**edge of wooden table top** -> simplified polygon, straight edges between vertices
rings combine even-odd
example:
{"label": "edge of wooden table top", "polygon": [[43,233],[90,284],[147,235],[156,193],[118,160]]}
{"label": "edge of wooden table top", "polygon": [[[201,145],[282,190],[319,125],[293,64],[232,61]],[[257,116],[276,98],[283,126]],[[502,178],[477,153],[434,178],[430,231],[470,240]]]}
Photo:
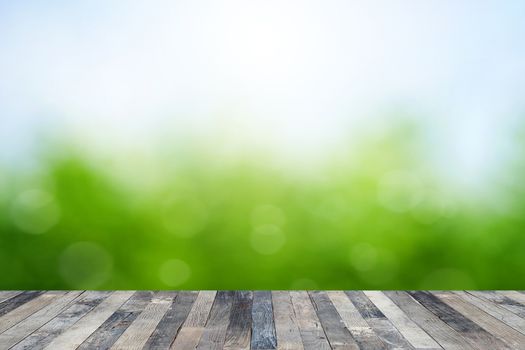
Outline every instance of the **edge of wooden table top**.
{"label": "edge of wooden table top", "polygon": [[525,349],[525,292],[512,290],[484,291],[366,291],[359,290],[335,291],[250,291],[246,290],[226,291],[150,291],[140,290],[98,291],[94,290],[50,291],[0,291],[0,349],[278,349]]}

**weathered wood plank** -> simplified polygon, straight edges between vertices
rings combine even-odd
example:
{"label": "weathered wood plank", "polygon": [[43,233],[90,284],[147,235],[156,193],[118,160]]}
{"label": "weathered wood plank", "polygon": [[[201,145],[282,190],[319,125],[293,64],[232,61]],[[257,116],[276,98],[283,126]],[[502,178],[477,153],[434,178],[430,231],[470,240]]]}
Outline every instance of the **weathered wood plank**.
{"label": "weathered wood plank", "polygon": [[95,349],[104,350],[109,349],[129,326],[144,309],[151,300],[155,292],[147,291],[140,291],[135,293],[94,331],[78,348],[77,350],[84,350]]}
{"label": "weathered wood plank", "polygon": [[361,315],[371,327],[377,336],[381,339],[388,349],[414,349],[411,345],[386,317],[368,298],[362,291],[346,291],[345,293]]}
{"label": "weathered wood plank", "polygon": [[236,291],[234,293],[232,306],[229,323],[226,333],[226,337],[224,349],[228,350],[235,349],[250,349],[252,322],[252,311],[253,293],[250,291]]}
{"label": "weathered wood plank", "polygon": [[0,317],[8,313],[22,305],[39,296],[45,292],[41,291],[27,291],[20,294],[6,300],[0,303]]}
{"label": "weathered wood plank", "polygon": [[110,292],[88,291],[83,293],[80,297],[75,300],[73,304],[68,307],[57,316],[13,347],[12,350],[38,350],[42,349],[46,346],[56,337],[67,330],[67,329],[90,311],[110,294]]}
{"label": "weathered wood plank", "polygon": [[456,310],[495,336],[509,345],[512,349],[518,349],[525,344],[525,336],[514,329],[483,311],[454,293],[448,292],[433,292],[433,294],[439,297],[443,301]]}
{"label": "weathered wood plank", "polygon": [[303,343],[304,349],[309,350],[320,350],[331,349],[330,346],[315,310],[306,291],[292,291],[290,294],[299,329]]}
{"label": "weathered wood plank", "polygon": [[194,304],[190,312],[170,349],[184,350],[195,349],[201,337],[208,319],[216,295],[216,291],[200,291]]}
{"label": "weathered wood plank", "polygon": [[273,316],[273,310],[271,296],[271,291],[255,291],[253,296],[252,317],[252,328],[251,349],[276,349],[277,341]]}
{"label": "weathered wood plank", "polygon": [[496,292],[509,298],[522,304],[523,305],[525,305],[525,294],[517,291],[513,291],[510,290],[506,291],[498,291]]}
{"label": "weathered wood plank", "polygon": [[399,331],[412,345],[415,349],[442,349],[440,345],[425,332],[416,324],[390,299],[383,293],[379,291],[365,291],[364,293],[393,324]]}
{"label": "weathered wood plank", "polygon": [[509,311],[485,300],[477,298],[471,294],[462,291],[458,291],[454,293],[456,293],[469,302],[475,305],[487,313],[503,322],[507,324],[521,333],[525,335],[525,319],[523,319]]}
{"label": "weathered wood plank", "polygon": [[525,306],[519,302],[512,299],[504,295],[496,293],[492,291],[482,291],[484,292],[476,291],[466,291],[469,293],[479,298],[484,299],[491,302],[496,304],[505,309],[521,317],[521,318],[525,318]]}
{"label": "weathered wood plank", "polygon": [[214,303],[211,309],[209,319],[206,325],[203,333],[198,344],[197,349],[222,349],[225,341],[225,333],[229,323],[229,319],[233,297],[233,292],[229,291],[219,291],[216,295]]}
{"label": "weathered wood plank", "polygon": [[82,293],[81,291],[72,291],[60,296],[56,298],[49,304],[36,312],[17,324],[13,326],[3,333],[0,334],[0,348],[9,348],[13,346],[42,326],[57,315]]}
{"label": "weathered wood plank", "polygon": [[130,298],[133,293],[132,291],[117,291],[109,296],[65,332],[54,338],[52,342],[47,345],[45,349],[53,350],[58,349],[64,350],[69,349],[75,349],[107,319],[125,302]]}
{"label": "weathered wood plank", "polygon": [[312,301],[312,303],[326,335],[332,349],[337,349],[360,350],[355,340],[334,307],[326,293],[318,291],[312,291],[308,293]]}
{"label": "weathered wood plank", "polygon": [[505,344],[472,321],[442,301],[434,295],[428,292],[417,291],[415,292],[409,292],[416,300],[468,340],[478,349],[485,349],[489,350],[494,349],[505,349],[509,348]]}
{"label": "weathered wood plank", "polygon": [[291,300],[289,292],[285,291],[272,291],[272,299],[277,340],[277,349],[282,350],[299,350],[303,349],[301,337],[297,323],[296,317]]}
{"label": "weathered wood plank", "polygon": [[32,299],[6,314],[0,317],[0,333],[4,332],[10,328],[28,317],[39,310],[47,306],[57,298],[65,294],[65,292],[61,291],[51,291],[40,295],[37,297]]}
{"label": "weathered wood plank", "polygon": [[341,291],[328,291],[327,294],[346,327],[350,332],[358,344],[360,349],[365,350],[375,350],[386,349],[386,346],[380,338],[376,335],[372,329],[364,319],[345,293]]}
{"label": "weathered wood plank", "polygon": [[22,291],[0,291],[0,303],[1,303],[14,297],[22,293]]}
{"label": "weathered wood plank", "polygon": [[149,338],[144,348],[147,349],[154,349],[158,350],[163,349],[169,349],[177,335],[178,331],[188,315],[194,302],[197,297],[198,292],[185,291],[187,292],[179,292],[170,307]]}
{"label": "weathered wood plank", "polygon": [[463,337],[453,329],[415,300],[405,292],[397,291],[385,292],[384,293],[412,320],[437,341],[444,349],[457,350],[464,350],[473,349]]}
{"label": "weathered wood plank", "polygon": [[171,305],[175,294],[168,292],[160,292],[155,294],[150,302],[118,339],[110,349],[117,350],[138,350],[142,349],[157,326]]}

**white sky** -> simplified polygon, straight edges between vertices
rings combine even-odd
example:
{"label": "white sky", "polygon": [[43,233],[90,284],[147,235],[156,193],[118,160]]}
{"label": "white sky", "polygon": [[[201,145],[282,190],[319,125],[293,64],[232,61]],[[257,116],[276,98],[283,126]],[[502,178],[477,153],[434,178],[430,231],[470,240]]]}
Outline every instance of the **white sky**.
{"label": "white sky", "polygon": [[243,147],[250,143],[299,158],[327,152],[358,129],[356,125],[378,123],[374,116],[401,106],[416,111],[428,127],[432,155],[438,167],[461,181],[489,172],[508,149],[508,130],[525,114],[525,1],[391,1],[354,1],[340,0],[306,1],[267,0],[195,1],[6,1],[0,0],[0,154],[2,158],[18,157],[34,146],[35,130],[58,130],[107,150],[130,144],[147,145],[160,134],[206,134],[209,129],[222,128]]}

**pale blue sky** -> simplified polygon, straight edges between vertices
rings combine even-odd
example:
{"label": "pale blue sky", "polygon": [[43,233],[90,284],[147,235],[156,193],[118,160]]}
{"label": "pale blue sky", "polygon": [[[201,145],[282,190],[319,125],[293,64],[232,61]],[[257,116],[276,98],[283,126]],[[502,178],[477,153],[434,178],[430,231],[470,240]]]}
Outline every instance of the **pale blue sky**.
{"label": "pale blue sky", "polygon": [[238,145],[264,147],[283,155],[298,158],[328,152],[362,124],[372,126],[378,122],[376,116],[399,106],[414,111],[426,125],[431,146],[429,152],[437,167],[462,181],[487,172],[511,152],[507,132],[525,116],[525,1],[348,1],[342,0],[308,1],[202,1],[0,1],[0,142],[2,159],[16,158],[34,146],[35,130],[57,130],[106,150],[118,150],[130,144],[147,146],[161,132],[205,134],[218,126],[239,137]]}

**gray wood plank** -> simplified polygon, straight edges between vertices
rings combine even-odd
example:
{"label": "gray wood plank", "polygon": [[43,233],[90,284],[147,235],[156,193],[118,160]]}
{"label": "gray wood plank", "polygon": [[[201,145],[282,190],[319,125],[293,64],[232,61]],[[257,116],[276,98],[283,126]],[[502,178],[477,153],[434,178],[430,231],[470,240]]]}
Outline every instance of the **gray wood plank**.
{"label": "gray wood plank", "polygon": [[390,299],[383,293],[379,291],[364,291],[365,294],[381,311],[392,323],[399,331],[412,345],[415,349],[442,349],[439,344],[416,324]]}
{"label": "gray wood plank", "polygon": [[387,349],[386,344],[375,334],[373,330],[364,319],[354,305],[343,291],[328,291],[327,294],[335,308],[340,316],[346,327],[350,332],[358,344],[360,349],[365,350],[374,350]]}
{"label": "gray wood plank", "polygon": [[252,321],[252,311],[253,293],[250,291],[236,291],[234,294],[229,323],[226,333],[226,337],[224,349],[228,350],[233,349],[250,349]]}
{"label": "gray wood plank", "polygon": [[104,350],[109,349],[143,310],[153,297],[154,293],[150,291],[140,291],[135,293],[118,309],[97,328],[78,348],[78,350],[84,350],[95,349]]}
{"label": "gray wood plank", "polygon": [[521,333],[525,335],[525,319],[523,319],[511,312],[497,305],[462,291],[456,291],[455,293],[459,295],[466,300],[471,303],[475,305],[484,311],[503,322],[507,324]]}
{"label": "gray wood plank", "polygon": [[331,349],[329,343],[313,306],[307,292],[303,291],[292,291],[290,294],[292,301],[293,308],[295,313],[301,336],[303,343],[304,349],[309,350],[320,350]]}
{"label": "gray wood plank", "polygon": [[116,291],[110,295],[66,331],[55,338],[44,349],[52,350],[59,349],[63,350],[70,349],[75,349],[86,339],[118,309],[123,304],[130,298],[133,293],[132,291]]}
{"label": "gray wood plank", "polygon": [[397,291],[393,291],[389,292],[385,291],[384,293],[401,309],[406,313],[408,317],[412,320],[437,341],[444,349],[457,350],[466,350],[473,349],[463,337],[453,329],[415,300],[411,296],[405,292]]}
{"label": "gray wood plank", "polygon": [[138,350],[142,349],[157,326],[172,304],[173,299],[175,295],[173,292],[159,292],[154,295],[152,299],[113,345],[110,349],[117,350]]}
{"label": "gray wood plank", "polygon": [[483,328],[509,345],[512,349],[519,349],[525,342],[525,336],[514,329],[483,311],[474,305],[468,302],[456,294],[449,292],[433,292],[433,294],[439,297],[443,301]]}
{"label": "gray wood plank", "polygon": [[14,346],[11,350],[38,350],[42,349],[46,346],[56,337],[67,330],[72,325],[85,315],[106,298],[111,292],[89,291],[83,293],[80,298],[76,299],[73,304],[43,326]]}
{"label": "gray wood plank", "polygon": [[255,291],[253,296],[252,317],[252,328],[251,349],[275,349],[277,345],[277,341],[273,316],[273,310],[271,296],[271,291]]}
{"label": "gray wood plank", "polygon": [[71,291],[54,299],[53,302],[42,308],[25,319],[12,327],[0,335],[0,348],[10,348],[42,326],[57,315],[82,293],[81,291]]}
{"label": "gray wood plank", "polygon": [[479,298],[481,298],[496,304],[505,309],[521,317],[521,318],[525,318],[525,306],[519,302],[512,299],[504,295],[496,293],[492,291],[466,291],[469,293]]}
{"label": "gray wood plank", "polygon": [[277,349],[282,350],[299,350],[303,349],[303,346],[295,314],[289,292],[285,291],[272,291],[272,299],[277,340]]}
{"label": "gray wood plank", "polygon": [[362,291],[346,291],[345,293],[361,315],[387,347],[387,349],[414,349],[411,345],[386,317],[368,298]]}
{"label": "gray wood plank", "polygon": [[34,298],[30,300],[16,308],[4,315],[0,317],[0,333],[4,332],[10,328],[28,317],[34,313],[48,305],[52,302],[57,298],[65,294],[65,292],[61,291],[49,291]]}
{"label": "gray wood plank", "polygon": [[0,291],[0,304],[5,301],[10,299],[22,293],[22,291]]}
{"label": "gray wood plank", "polygon": [[178,292],[176,297],[168,310],[151,335],[144,347],[146,349],[153,349],[157,350],[164,349],[169,349],[177,335],[181,326],[187,317],[196,299],[198,294],[197,292],[186,291],[184,292]]}
{"label": "gray wood plank", "polygon": [[418,291],[413,292],[409,292],[416,300],[468,340],[473,344],[475,348],[491,350],[494,349],[508,349],[507,345],[489,333],[484,329],[442,301],[434,295],[428,292]]}
{"label": "gray wood plank", "polygon": [[216,295],[216,291],[200,291],[194,304],[190,312],[171,347],[171,349],[184,350],[195,349],[200,340],[209,316]]}
{"label": "gray wood plank", "polygon": [[216,295],[214,303],[211,309],[209,319],[196,349],[222,349],[225,341],[225,335],[229,322],[229,320],[233,298],[233,292],[229,291],[219,291]]}
{"label": "gray wood plank", "polygon": [[0,316],[2,316],[17,308],[22,305],[44,293],[44,291],[26,291],[22,293],[11,298],[7,299],[0,303]]}
{"label": "gray wood plank", "polygon": [[334,307],[326,293],[318,291],[312,291],[308,293],[312,301],[312,303],[326,335],[332,349],[339,349],[360,350],[355,340]]}

